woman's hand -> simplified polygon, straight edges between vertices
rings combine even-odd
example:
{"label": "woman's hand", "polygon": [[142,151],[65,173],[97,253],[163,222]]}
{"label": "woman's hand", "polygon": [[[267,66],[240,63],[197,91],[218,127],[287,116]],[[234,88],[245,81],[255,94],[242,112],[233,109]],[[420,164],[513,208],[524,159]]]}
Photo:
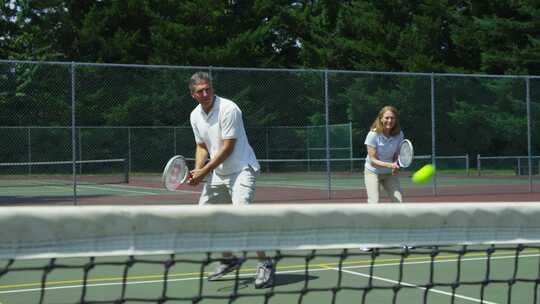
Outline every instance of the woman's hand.
{"label": "woman's hand", "polygon": [[392,164],[391,162],[392,175],[396,175],[398,172],[400,168],[399,164],[397,162],[393,162]]}

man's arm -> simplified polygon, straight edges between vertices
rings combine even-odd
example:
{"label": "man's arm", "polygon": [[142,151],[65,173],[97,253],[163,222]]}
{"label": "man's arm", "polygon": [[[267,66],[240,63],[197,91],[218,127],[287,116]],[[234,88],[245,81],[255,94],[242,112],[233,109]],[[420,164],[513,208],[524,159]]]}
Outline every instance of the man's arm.
{"label": "man's arm", "polygon": [[197,145],[196,143],[195,162],[195,170],[203,168],[206,163],[207,159],[208,159],[209,153],[205,144],[203,143],[198,143]]}
{"label": "man's arm", "polygon": [[206,163],[209,154],[205,144],[197,144],[196,151],[196,155],[195,168],[192,172],[193,176],[189,184],[196,185],[201,182],[204,177],[210,173],[222,163],[231,155],[234,150],[236,139],[223,139],[223,145],[214,158],[212,158],[210,162]]}

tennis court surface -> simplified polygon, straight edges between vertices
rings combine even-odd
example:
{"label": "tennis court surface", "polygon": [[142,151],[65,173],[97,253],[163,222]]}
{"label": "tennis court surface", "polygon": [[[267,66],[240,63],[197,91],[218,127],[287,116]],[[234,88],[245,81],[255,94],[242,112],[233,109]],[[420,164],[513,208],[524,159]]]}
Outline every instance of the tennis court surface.
{"label": "tennis court surface", "polygon": [[[540,207],[537,203],[492,203],[384,204],[374,205],[338,204],[331,205],[311,204],[196,207],[192,206],[81,206],[18,207],[4,208],[0,213],[1,233],[0,303],[9,303],[387,303],[538,303],[540,278]],[[277,262],[275,281],[271,288],[254,289],[255,250],[266,250]],[[248,258],[240,269],[217,281],[205,280],[225,249]]]}
{"label": "tennis court surface", "polygon": [[[105,159],[99,160],[20,163],[0,163],[0,204],[5,206],[20,205],[72,205],[76,203],[82,205],[112,205],[177,204],[192,204],[197,203],[202,187],[185,187],[182,191],[170,192],[163,187],[160,172],[129,172],[127,159]],[[328,175],[326,171],[312,171],[288,170],[284,172],[270,170],[264,172],[258,177],[255,203],[329,202],[329,196],[333,203],[341,201],[366,202],[366,193],[364,187],[363,174],[358,171],[338,171]],[[540,192],[536,191],[531,192],[529,181],[526,177],[517,175],[491,174],[476,175],[468,174],[464,171],[450,172],[442,170],[436,176],[437,184],[429,183],[418,185],[411,182],[409,169],[400,175],[406,201],[536,201],[540,200]],[[76,202],[74,202],[74,190],[76,190]],[[533,190],[538,186],[534,183]]]}

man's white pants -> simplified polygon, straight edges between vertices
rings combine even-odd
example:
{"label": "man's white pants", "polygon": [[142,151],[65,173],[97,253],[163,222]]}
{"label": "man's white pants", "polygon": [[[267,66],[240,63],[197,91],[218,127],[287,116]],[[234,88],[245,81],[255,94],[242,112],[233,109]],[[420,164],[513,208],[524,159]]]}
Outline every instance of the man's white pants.
{"label": "man's white pants", "polygon": [[212,174],[208,179],[207,183],[204,185],[202,193],[199,200],[199,205],[214,204],[226,204],[231,203],[234,205],[243,205],[252,203],[254,198],[257,172],[250,166],[249,166],[236,173],[224,176],[222,175],[217,177]]}

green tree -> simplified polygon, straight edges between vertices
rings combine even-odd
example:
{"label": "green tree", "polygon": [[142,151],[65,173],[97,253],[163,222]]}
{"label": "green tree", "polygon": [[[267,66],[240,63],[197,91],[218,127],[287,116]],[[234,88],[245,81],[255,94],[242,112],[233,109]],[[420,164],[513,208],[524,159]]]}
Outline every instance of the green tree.
{"label": "green tree", "polygon": [[540,3],[533,1],[499,1],[475,2],[471,1],[456,7],[454,11],[455,21],[451,26],[451,38],[457,60],[453,62],[454,67],[463,69],[468,72],[480,72],[494,74],[538,74],[540,70]]}

